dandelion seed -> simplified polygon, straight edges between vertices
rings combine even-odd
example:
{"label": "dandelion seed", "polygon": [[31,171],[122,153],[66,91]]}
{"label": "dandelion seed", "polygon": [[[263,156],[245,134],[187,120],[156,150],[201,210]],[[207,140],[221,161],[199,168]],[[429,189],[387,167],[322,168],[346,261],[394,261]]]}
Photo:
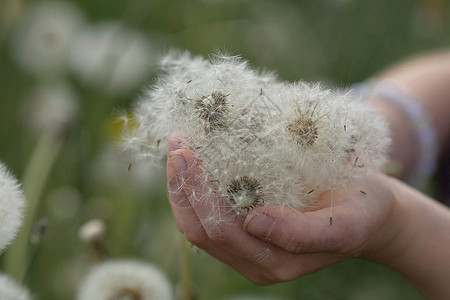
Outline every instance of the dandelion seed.
{"label": "dandelion seed", "polygon": [[132,186],[135,192],[146,192],[150,190],[161,183],[161,178],[158,172],[162,172],[162,166],[153,166],[149,169],[149,164],[144,161],[137,163],[130,161],[131,153],[121,153],[116,147],[109,145],[100,150],[100,151],[91,167],[90,173],[97,184],[105,186],[112,184],[119,186]]}
{"label": "dandelion seed", "polygon": [[258,253],[257,253],[255,257],[258,262],[262,263],[267,264],[273,259],[272,250],[268,248],[267,248],[263,250],[262,250]]}
{"label": "dandelion seed", "polygon": [[23,213],[25,202],[23,193],[18,182],[11,174],[4,165],[0,161],[0,252],[2,252],[11,242],[15,236],[22,221]]}

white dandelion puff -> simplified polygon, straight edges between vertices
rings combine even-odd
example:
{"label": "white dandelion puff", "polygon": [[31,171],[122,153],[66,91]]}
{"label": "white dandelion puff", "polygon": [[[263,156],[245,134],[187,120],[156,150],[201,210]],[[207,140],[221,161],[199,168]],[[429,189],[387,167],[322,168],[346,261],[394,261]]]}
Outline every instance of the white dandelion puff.
{"label": "white dandelion puff", "polygon": [[[258,206],[271,205],[279,205],[282,196],[284,205],[293,206],[293,203],[298,203],[298,196],[303,190],[303,184],[296,178],[291,175],[291,171],[287,168],[281,168],[274,159],[268,159],[267,153],[257,152],[257,149],[251,149],[253,144],[245,149],[245,153],[238,153],[233,156],[228,157],[227,161],[219,160],[214,160],[211,162],[206,159],[202,165],[205,174],[209,174],[210,181],[214,182],[217,188],[212,191],[227,200],[238,216],[244,217],[248,214],[250,210]],[[254,148],[260,148],[259,142],[255,143],[259,146]],[[211,170],[218,170],[211,174]],[[299,204],[296,208],[303,208]]]}
{"label": "white dandelion puff", "polygon": [[78,98],[74,90],[68,83],[62,82],[53,82],[49,83],[44,83],[37,86],[33,89],[26,100],[23,119],[30,129],[40,134],[44,132],[53,135],[64,133],[67,128],[74,123],[78,116],[79,110],[79,105]]}
{"label": "white dandelion puff", "polygon": [[80,10],[72,2],[58,1],[38,1],[32,5],[29,11],[20,27],[13,44],[12,53],[16,60],[24,70],[32,74],[41,75],[58,74],[66,70],[68,59],[68,55],[73,42],[84,23],[84,17]]}
{"label": "white dandelion puff", "polygon": [[5,300],[31,300],[32,298],[30,295],[29,291],[25,288],[17,283],[9,277],[5,275],[1,274],[0,275],[0,299]]}
{"label": "white dandelion puff", "polygon": [[0,161],[0,252],[2,252],[11,242],[15,236],[22,222],[24,206],[25,206],[25,202],[23,193],[18,182]]}
{"label": "white dandelion puff", "polygon": [[390,141],[386,124],[368,103],[353,100],[347,93],[325,89],[319,84],[296,83],[286,85],[282,90],[278,90],[277,97],[283,112],[277,115],[273,125],[276,129],[275,153],[291,167],[294,175],[304,184],[304,192],[300,196],[306,203],[323,191],[330,190],[351,180],[361,175],[380,170],[386,161],[386,154]]}
{"label": "white dandelion puff", "polygon": [[136,87],[146,76],[149,73],[151,65],[151,50],[150,44],[146,37],[138,31],[128,28],[119,22],[103,22],[90,27],[85,28],[84,30],[75,41],[74,46],[71,52],[71,65],[75,73],[85,84],[90,85],[99,86],[113,93],[120,93],[127,92],[131,89]]}
{"label": "white dandelion puff", "polygon": [[77,299],[84,300],[138,299],[143,300],[150,300],[154,299],[167,300],[173,299],[172,289],[170,284],[163,273],[154,266],[148,263],[137,261],[118,260],[116,261],[109,261],[95,266],[91,271],[84,279],[78,291]]}
{"label": "white dandelion puff", "polygon": [[[125,138],[127,147],[133,151],[137,158],[149,158],[154,161],[164,157],[166,136],[174,135],[183,137],[182,146],[192,149],[201,163],[203,181],[195,183],[192,187],[185,185],[184,189],[192,189],[191,202],[220,196],[222,200],[211,203],[211,212],[207,221],[218,224],[225,221],[233,221],[233,215],[245,217],[255,206],[274,205],[287,206],[302,210],[310,206],[320,193],[334,188],[360,176],[379,171],[386,161],[386,153],[390,142],[386,123],[369,104],[354,100],[348,92],[327,89],[319,84],[311,84],[303,82],[287,83],[280,82],[272,73],[262,73],[252,70],[246,61],[234,56],[216,55],[207,60],[199,57],[192,57],[187,53],[170,53],[161,63],[163,74],[136,106],[133,118],[133,126],[128,126]],[[199,186],[206,194],[198,195]]]}
{"label": "white dandelion puff", "polygon": [[[210,143],[211,139],[218,140],[222,135],[235,136],[229,128],[244,129],[252,120],[249,116],[257,118],[262,106],[257,103],[262,101],[261,90],[276,80],[272,74],[259,74],[251,69],[246,62],[236,57],[218,55],[211,61],[198,57],[192,57],[187,53],[178,54],[172,53],[162,59],[161,68],[164,73],[153,87],[148,90],[137,106],[132,120],[136,126],[131,126],[131,131],[126,133],[125,139],[127,147],[135,152],[138,157],[149,158],[157,160],[163,156],[165,150],[164,145],[169,133],[179,133],[192,139],[192,143],[202,147]],[[269,113],[269,104],[261,113]]]}

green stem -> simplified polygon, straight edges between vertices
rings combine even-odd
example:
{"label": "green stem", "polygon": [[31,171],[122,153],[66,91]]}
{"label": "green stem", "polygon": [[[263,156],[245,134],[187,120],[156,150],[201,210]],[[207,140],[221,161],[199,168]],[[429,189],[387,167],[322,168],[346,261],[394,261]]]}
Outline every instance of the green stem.
{"label": "green stem", "polygon": [[190,248],[190,244],[189,243],[184,236],[181,236],[182,241],[181,250],[181,287],[180,300],[190,300],[194,299],[191,285],[190,274],[190,256],[189,252]]}
{"label": "green stem", "polygon": [[25,213],[24,222],[14,242],[8,250],[6,254],[5,271],[19,282],[23,280],[29,261],[28,256],[28,247],[30,243],[30,237],[38,210],[42,192],[51,170],[61,149],[63,143],[63,139],[59,139],[48,133],[43,133],[40,138],[28,163],[22,181],[22,185],[27,204]]}

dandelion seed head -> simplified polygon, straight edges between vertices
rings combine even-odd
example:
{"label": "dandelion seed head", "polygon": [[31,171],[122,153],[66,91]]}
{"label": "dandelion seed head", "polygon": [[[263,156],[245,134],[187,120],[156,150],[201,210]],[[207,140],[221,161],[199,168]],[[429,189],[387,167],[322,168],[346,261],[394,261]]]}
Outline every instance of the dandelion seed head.
{"label": "dandelion seed head", "polygon": [[62,82],[54,82],[52,83],[47,83],[36,86],[27,98],[26,106],[24,108],[24,121],[29,128],[39,134],[43,133],[43,132],[55,135],[63,133],[74,123],[78,116],[79,110],[79,105],[78,98],[72,87],[66,83]]}
{"label": "dandelion seed head", "polygon": [[85,278],[81,284],[78,291],[77,299],[82,300],[102,300],[121,299],[124,297],[129,297],[129,299],[149,300],[154,299],[168,300],[173,299],[172,289],[170,284],[165,275],[159,269],[152,265],[144,262],[124,260],[118,260],[114,261],[109,261],[95,266]]}
{"label": "dandelion seed head", "polygon": [[61,73],[66,69],[69,56],[69,51],[73,44],[75,38],[81,29],[84,23],[84,17],[80,10],[71,2],[59,1],[40,1],[33,4],[25,17],[23,22],[20,27],[13,45],[12,53],[15,59],[25,71],[37,75],[49,75]]}
{"label": "dandelion seed head", "polygon": [[[279,102],[283,112],[278,115],[275,124],[278,134],[278,138],[274,145],[281,157],[285,158],[288,164],[292,169],[292,174],[301,180],[304,186],[303,192],[299,195],[302,201],[308,202],[322,192],[343,184],[347,181],[374,171],[379,171],[386,160],[386,151],[389,145],[388,131],[383,120],[374,111],[369,104],[355,101],[344,92],[326,89],[318,84],[297,83],[287,85],[278,91]],[[362,159],[355,169],[354,165],[356,159]],[[373,150],[369,155],[368,147]],[[362,151],[366,155],[359,155]],[[365,133],[367,129],[371,133]]]}
{"label": "dandelion seed head", "polygon": [[148,74],[151,69],[152,54],[150,43],[144,35],[137,31],[127,27],[123,23],[110,21],[100,23],[90,27],[86,27],[75,40],[70,56],[71,65],[76,74],[84,84],[100,87],[113,94],[123,94],[128,92],[139,84]]}
{"label": "dandelion seed head", "polygon": [[0,253],[11,243],[17,232],[22,222],[24,206],[25,206],[25,202],[23,193],[18,182],[8,170],[5,165],[0,162]]}
{"label": "dandelion seed head", "polygon": [[[263,73],[253,70],[241,57],[222,54],[215,54],[207,60],[200,57],[193,57],[188,53],[172,53],[162,59],[161,68],[163,73],[154,86],[149,89],[135,108],[135,115],[140,123],[129,140],[140,153],[147,153],[154,162],[164,156],[165,150],[158,147],[155,141],[165,142],[169,134],[185,137],[180,146],[192,149],[203,172],[191,187],[184,186],[184,190],[191,191],[192,201],[207,201],[210,197],[215,199],[211,206],[210,220],[219,223],[233,221],[236,216],[245,216],[254,207],[262,205],[278,205],[304,209],[312,205],[319,194],[360,176],[379,171],[385,161],[389,140],[387,128],[383,119],[366,103],[356,101],[345,91],[327,89],[320,84],[301,82],[292,83],[280,82],[273,73]],[[209,191],[205,194],[197,194],[197,190]],[[220,202],[217,197],[226,201]]]}
{"label": "dandelion seed head", "polygon": [[226,115],[227,111],[227,103],[226,98],[227,96],[220,92],[216,91],[211,94],[212,95],[202,97],[196,101],[196,107],[200,118],[206,122],[205,129],[209,132],[212,130],[226,126],[223,120]]}
{"label": "dandelion seed head", "polygon": [[302,116],[304,117],[300,117],[287,125],[287,130],[292,133],[297,143],[303,146],[309,146],[313,145],[318,136],[317,128],[315,122],[312,118],[306,117]]}
{"label": "dandelion seed head", "polygon": [[250,210],[250,209],[264,204],[264,200],[261,191],[260,192],[261,187],[258,181],[254,178],[246,176],[242,176],[234,179],[229,184],[227,188],[230,202],[235,205],[241,210]]}
{"label": "dandelion seed head", "polygon": [[14,280],[7,276],[3,274],[0,274],[0,299],[7,300],[31,300],[32,298],[28,290],[24,287],[15,282]]}

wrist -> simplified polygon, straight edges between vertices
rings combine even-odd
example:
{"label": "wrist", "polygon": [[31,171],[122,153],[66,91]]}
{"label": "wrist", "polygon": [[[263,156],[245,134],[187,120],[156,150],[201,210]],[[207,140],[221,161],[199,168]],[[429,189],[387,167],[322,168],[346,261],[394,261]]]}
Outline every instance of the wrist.
{"label": "wrist", "polygon": [[404,200],[402,184],[395,179],[386,176],[382,179],[386,182],[381,183],[387,188],[387,193],[385,193],[387,199],[378,199],[387,202],[390,207],[389,211],[386,216],[382,221],[381,225],[378,231],[373,234],[369,239],[361,254],[361,257],[389,266],[395,260],[404,253],[406,248],[412,238],[411,235],[412,227],[409,225],[410,221],[410,206]]}
{"label": "wrist", "polygon": [[406,181],[414,186],[420,186],[424,184],[435,170],[437,165],[437,158],[439,150],[437,128],[432,119],[430,109],[420,95],[407,86],[404,88],[394,80],[390,79],[377,80],[379,81],[371,80],[355,89],[358,96],[374,104],[386,118],[389,124],[391,130],[393,143],[390,155],[391,159],[401,163],[402,169],[400,174]]}
{"label": "wrist", "polygon": [[450,226],[450,210],[439,203],[404,184],[394,179],[388,178],[391,182],[390,187],[392,194],[393,208],[385,223],[369,242],[363,252],[362,257],[384,265],[400,273],[429,297],[435,299],[445,299],[450,295],[450,286],[447,282],[447,274],[450,267],[450,262],[448,258],[448,250],[450,246],[450,235],[447,230]]}

